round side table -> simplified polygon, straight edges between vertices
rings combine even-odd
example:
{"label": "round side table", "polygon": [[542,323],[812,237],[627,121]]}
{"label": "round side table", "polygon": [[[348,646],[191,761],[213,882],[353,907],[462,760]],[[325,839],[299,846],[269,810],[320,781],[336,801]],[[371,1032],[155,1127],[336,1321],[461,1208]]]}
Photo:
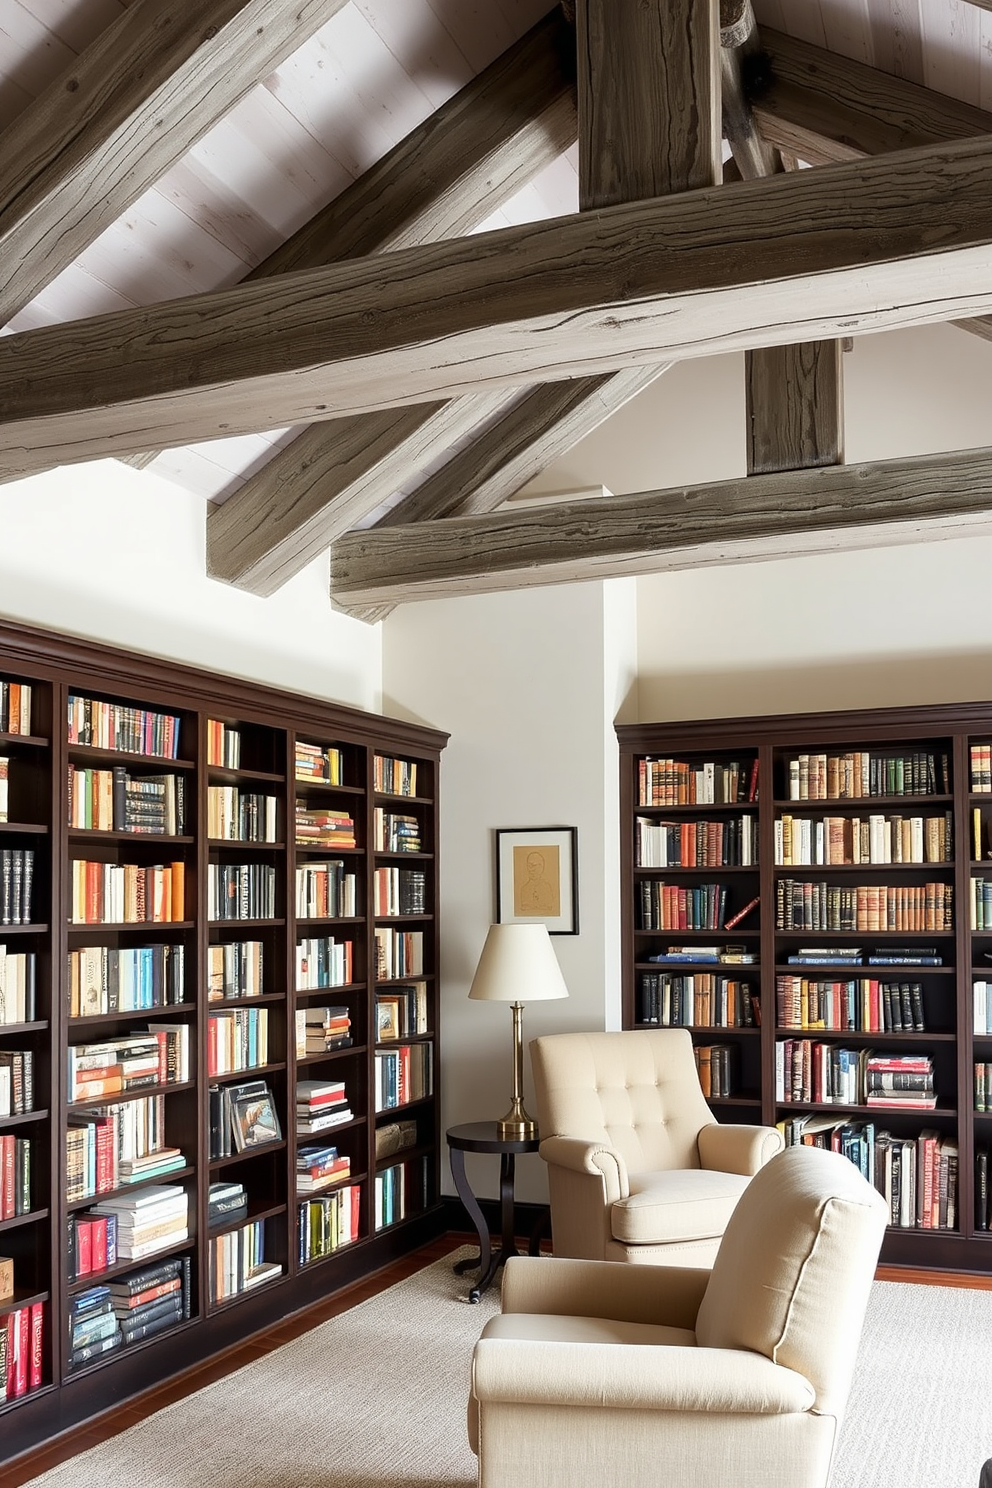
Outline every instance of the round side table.
{"label": "round side table", "polygon": [[[453,1178],[458,1195],[476,1228],[480,1251],[478,1259],[470,1257],[455,1264],[454,1270],[459,1273],[478,1267],[480,1274],[469,1295],[469,1302],[477,1303],[507,1258],[521,1253],[517,1248],[514,1230],[514,1193],[515,1159],[517,1155],[538,1152],[540,1136],[529,1138],[504,1138],[499,1133],[497,1121],[470,1123],[453,1127],[446,1132]],[[501,1241],[497,1251],[492,1250],[488,1226],[478,1202],[466,1178],[464,1156],[466,1152],[500,1155],[500,1189]],[[531,1239],[529,1250],[531,1254],[539,1254],[540,1224]]]}

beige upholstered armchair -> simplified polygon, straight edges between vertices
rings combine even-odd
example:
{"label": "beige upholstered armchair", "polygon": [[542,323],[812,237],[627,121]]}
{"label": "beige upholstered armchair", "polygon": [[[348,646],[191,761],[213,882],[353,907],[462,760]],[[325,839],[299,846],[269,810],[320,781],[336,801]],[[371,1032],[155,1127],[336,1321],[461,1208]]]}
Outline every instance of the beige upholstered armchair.
{"label": "beige upholstered armchair", "polygon": [[679,1267],[631,1268],[599,1262],[522,1257],[507,1261],[501,1314],[487,1323],[473,1357],[468,1433],[479,1462],[479,1488],[651,1488],[666,1482],[685,1488],[824,1488],[848,1395],[869,1291],[888,1212],[884,1201],[845,1157],[818,1149],[796,1146],[776,1156],[754,1179],[731,1217],[712,1271]]}
{"label": "beige upholstered armchair", "polygon": [[782,1136],[772,1127],[717,1124],[703,1098],[687,1029],[564,1034],[538,1038],[530,1044],[541,1138],[540,1153],[548,1164],[554,1248],[556,1256],[680,1265],[710,1266],[730,1216],[753,1175],[784,1146]]}

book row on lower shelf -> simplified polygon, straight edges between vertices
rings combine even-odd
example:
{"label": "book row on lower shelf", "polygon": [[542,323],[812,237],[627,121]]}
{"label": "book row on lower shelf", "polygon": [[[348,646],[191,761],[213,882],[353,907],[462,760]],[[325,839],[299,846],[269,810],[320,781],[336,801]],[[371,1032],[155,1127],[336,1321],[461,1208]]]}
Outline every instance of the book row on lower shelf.
{"label": "book row on lower shelf", "polygon": [[209,1241],[208,1260],[208,1296],[211,1303],[218,1303],[272,1281],[284,1274],[284,1268],[280,1263],[265,1258],[265,1221],[255,1221],[214,1237]]}
{"label": "book row on lower shelf", "polygon": [[816,881],[779,878],[776,884],[776,928],[780,931],[852,931],[861,933],[876,931],[918,932],[949,931],[953,929],[953,889],[950,883],[934,881],[919,885],[897,885],[869,884],[852,886],[834,885]]}
{"label": "book row on lower shelf", "polygon": [[146,1264],[106,1283],[94,1285],[73,1294],[69,1302],[69,1368],[75,1370],[177,1326],[192,1316],[192,1280],[190,1255],[183,1255]]}
{"label": "book row on lower shelf", "polygon": [[958,1152],[957,1142],[928,1128],[913,1136],[901,1136],[876,1128],[874,1122],[839,1122],[832,1117],[795,1116],[778,1123],[787,1145],[814,1145],[837,1151],[851,1160],[884,1197],[889,1207],[889,1224],[897,1229],[956,1230],[960,1221],[957,1204]]}
{"label": "book row on lower shelf", "polygon": [[787,1039],[776,1042],[775,1096],[778,1103],[836,1104],[922,1111],[936,1109],[933,1058],[928,1054],[903,1054],[881,1053],[868,1048],[852,1049],[806,1039]]}
{"label": "book row on lower shelf", "polygon": [[[44,1383],[43,1370],[47,1309],[47,1305],[40,1301],[12,1309],[4,1315],[0,1313],[0,1403],[22,1397],[37,1389]],[[0,1257],[0,1269],[5,1264]]]}

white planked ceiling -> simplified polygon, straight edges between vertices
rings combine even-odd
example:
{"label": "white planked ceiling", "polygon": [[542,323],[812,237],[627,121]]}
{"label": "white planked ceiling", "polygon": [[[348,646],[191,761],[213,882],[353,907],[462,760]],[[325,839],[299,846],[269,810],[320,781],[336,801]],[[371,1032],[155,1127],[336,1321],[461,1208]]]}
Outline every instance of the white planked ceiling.
{"label": "white planked ceiling", "polygon": [[[337,15],[254,90],[9,324],[10,332],[232,285],[521,35],[548,10],[550,0],[351,0]],[[982,107],[992,108],[992,14],[965,0],[753,0],[758,20],[790,34]],[[129,0],[0,0],[0,130],[52,83],[124,8]],[[211,499],[225,499],[290,435],[279,430],[161,453],[150,468]],[[573,149],[483,224],[488,228],[570,212],[577,208],[577,160]]]}

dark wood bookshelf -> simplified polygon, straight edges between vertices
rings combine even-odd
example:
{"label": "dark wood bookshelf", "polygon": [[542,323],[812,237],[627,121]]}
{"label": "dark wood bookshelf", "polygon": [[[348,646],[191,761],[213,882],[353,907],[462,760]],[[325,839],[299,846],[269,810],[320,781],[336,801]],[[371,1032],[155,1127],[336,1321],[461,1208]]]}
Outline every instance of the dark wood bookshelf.
{"label": "dark wood bookshelf", "polygon": [[[438,1063],[437,809],[443,733],[328,702],[28,627],[0,623],[0,678],[31,685],[31,734],[0,734],[0,752],[10,756],[8,820],[0,825],[4,846],[34,848],[33,923],[0,925],[8,953],[35,955],[35,1010],[31,1021],[0,1025],[2,1048],[32,1051],[35,1110],[0,1119],[0,1132],[31,1139],[31,1212],[0,1222],[4,1254],[14,1258],[16,1295],[0,1304],[0,1315],[44,1304],[42,1383],[1,1404],[0,1463],[80,1425],[122,1400],[156,1386],[195,1359],[205,1361],[382,1268],[444,1230],[440,1189],[440,1114],[436,1092],[411,1108],[424,1179],[415,1205],[385,1231],[375,1229],[374,1029],[376,980],[373,841],[375,807],[384,803],[417,817],[424,851],[413,856],[426,871],[427,912],[419,918],[425,973],[411,980],[426,982],[436,1082]],[[191,1260],[190,1316],[166,1330],[70,1368],[70,1299],[92,1287],[179,1255]],[[165,1113],[161,1144],[182,1150],[184,1167],[78,1200],[67,1201],[66,1128],[107,1105],[124,1106],[151,1096]],[[79,1220],[106,1198],[129,1198],[151,1183],[181,1187],[187,1195],[189,1237],[139,1260],[68,1280],[68,1219]],[[165,1024],[188,1026],[190,1079],[69,1103],[65,1050]],[[183,1001],[69,1017],[69,951],[92,946],[125,952],[158,945],[183,948]],[[70,827],[67,785],[70,761],[78,770],[123,767],[131,777],[182,773],[186,782],[182,835]],[[73,860],[93,858],[112,865],[151,868],[166,860],[184,864],[185,919],[178,921],[71,922]],[[358,1200],[359,1238],[305,1264],[300,1261],[299,1208],[294,1181],[298,1145],[339,1145],[352,1170],[336,1187],[352,1186]],[[68,742],[69,696],[178,718],[176,757]],[[267,1083],[283,1138],[222,1157],[211,1157],[209,1088],[255,1081]],[[274,868],[277,917],[207,920],[208,867],[234,855]],[[264,1228],[264,1259],[282,1266],[281,1276],[214,1303],[209,1296],[210,1244],[218,1236],[258,1222]],[[222,784],[277,797],[278,842],[208,837],[208,786]],[[296,869],[317,857],[347,859],[361,913],[337,919],[296,918]],[[210,1076],[207,1059],[210,1016],[267,1010],[268,1058],[266,1064]],[[211,947],[244,941],[261,942],[262,994],[209,1000],[207,994]],[[296,1132],[296,1081],[343,1077],[353,1119],[312,1136]],[[351,942],[352,981],[294,991],[297,941]],[[298,1058],[296,1012],[323,1003],[348,1007],[353,1045]],[[313,809],[345,809],[353,818],[357,847],[293,839],[297,801]],[[342,751],[345,784],[294,777],[296,740]],[[376,754],[416,762],[420,795],[384,797],[373,789]],[[248,1196],[248,1217],[212,1230],[207,1226],[209,1184],[242,1181]],[[210,763],[211,719],[238,731],[239,766]]]}
{"label": "dark wood bookshelf", "polygon": [[[974,1111],[974,1063],[992,1061],[992,1033],[975,1029],[973,981],[992,980],[992,961],[983,965],[980,952],[992,948],[992,929],[973,929],[971,881],[992,876],[992,857],[975,857],[976,849],[992,852],[992,795],[988,749],[992,746],[992,702],[617,726],[620,757],[623,1027],[654,1027],[674,1000],[672,986],[643,979],[706,976],[749,984],[761,1010],[760,1027],[687,1025],[695,1045],[725,1044],[735,1051],[738,1087],[734,1094],[710,1100],[717,1119],[787,1124],[802,1114],[861,1131],[861,1161],[884,1161],[883,1132],[906,1146],[932,1130],[957,1154],[954,1226],[940,1226],[936,1196],[928,1225],[890,1224],[881,1256],[887,1264],[974,1274],[992,1272],[989,1200],[992,1170],[992,1113]],[[939,1106],[931,1110],[818,1100],[786,1101],[776,1083],[777,1045],[808,1040],[810,1063],[860,1055],[930,1055]],[[885,905],[931,881],[953,890],[951,921],[933,929],[783,929],[777,921],[779,884],[787,880],[797,885],[816,883],[851,895],[856,888],[896,890]],[[848,1028],[791,1025],[794,1012],[779,1016],[779,980],[802,984],[914,984],[921,989],[926,1028]],[[639,818],[649,823],[715,822],[750,814],[757,861],[749,867],[649,867],[638,864]],[[640,927],[642,883],[653,881],[688,888],[702,880],[727,885],[727,918],[757,893],[761,901],[742,926],[727,930],[654,930]],[[817,857],[817,841],[829,838],[822,819],[839,818],[846,824],[835,842],[849,843],[853,820],[885,819],[877,828],[896,861],[843,862],[776,862],[776,841],[790,834],[783,817],[809,821],[792,855]],[[643,761],[657,761],[657,791],[672,791],[694,771],[702,782],[732,763],[739,763],[738,788],[757,760],[757,799],[728,802],[640,802]],[[741,944],[758,957],[756,964],[649,961],[650,954],[693,944]],[[871,952],[933,944],[942,963],[868,964]],[[786,961],[799,947],[836,945],[862,949],[856,963]],[[859,769],[864,755],[875,757],[865,769],[878,794],[818,794]],[[901,851],[893,818],[922,818],[923,854]],[[926,818],[933,818],[933,845],[950,824],[951,848],[926,846]],[[855,854],[829,847],[824,841],[823,857]],[[985,789],[976,789],[972,771],[982,769]],[[919,1142],[918,1175],[922,1184],[924,1145]],[[797,800],[796,791],[808,785],[814,794]],[[884,1188],[882,1166],[870,1174]],[[853,1001],[870,994],[857,985]],[[680,850],[675,831],[668,851]],[[689,767],[681,776],[669,762]],[[906,780],[905,794],[891,788]]]}

